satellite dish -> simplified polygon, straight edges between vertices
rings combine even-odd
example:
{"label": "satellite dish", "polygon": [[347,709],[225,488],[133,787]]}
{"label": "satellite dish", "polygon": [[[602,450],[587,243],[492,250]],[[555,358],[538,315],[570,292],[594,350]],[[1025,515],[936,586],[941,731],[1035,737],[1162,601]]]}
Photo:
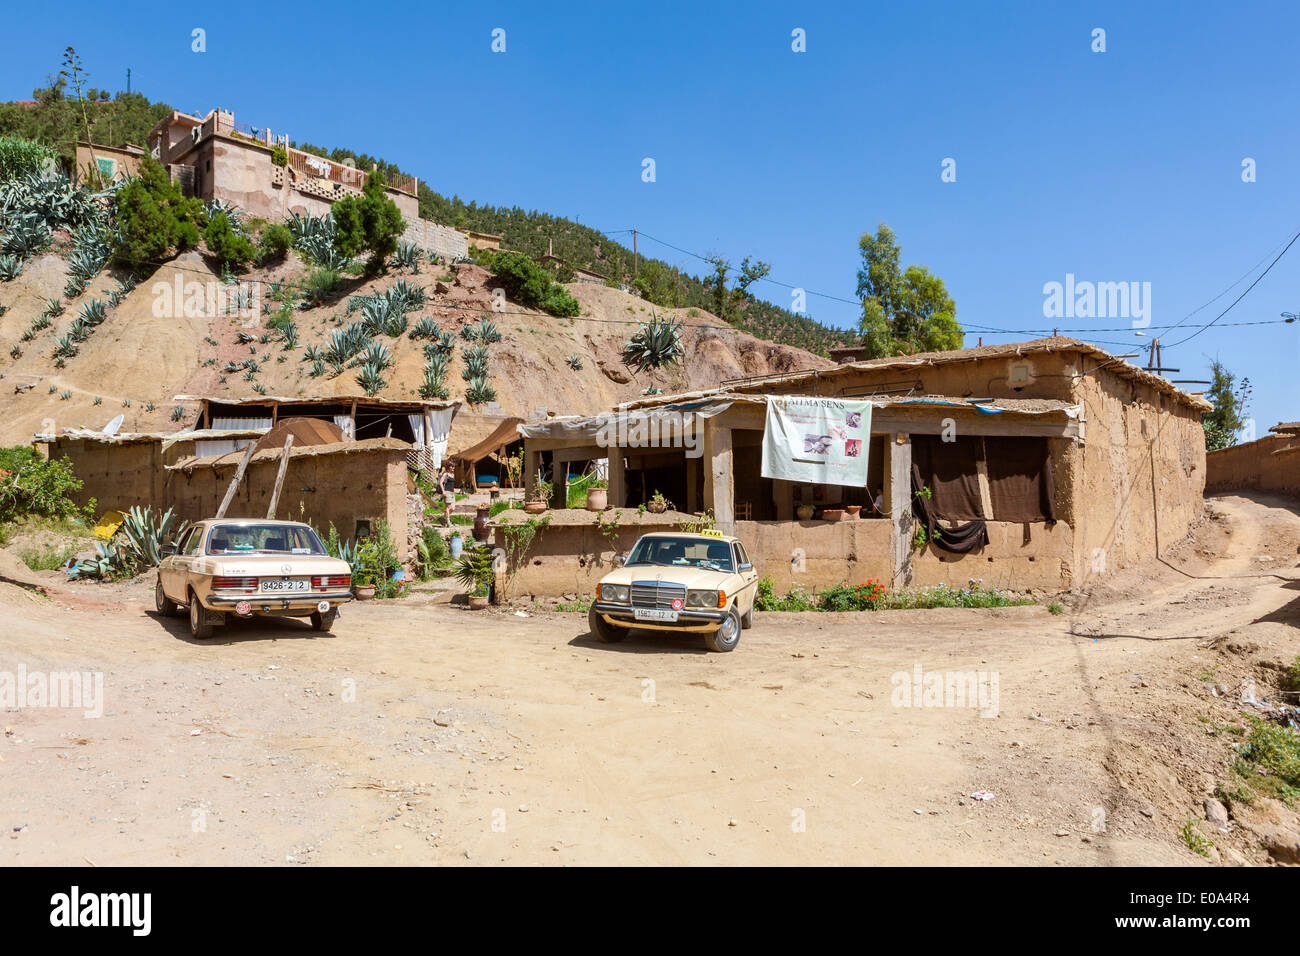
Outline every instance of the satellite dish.
{"label": "satellite dish", "polygon": [[116,435],[124,420],[124,415],[119,414],[106,425],[103,430],[103,434],[110,435]]}

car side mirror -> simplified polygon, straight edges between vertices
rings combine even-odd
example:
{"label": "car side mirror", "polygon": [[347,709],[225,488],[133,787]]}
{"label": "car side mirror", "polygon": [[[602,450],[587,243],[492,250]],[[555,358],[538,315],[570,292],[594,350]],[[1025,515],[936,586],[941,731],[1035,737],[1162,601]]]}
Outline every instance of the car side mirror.
{"label": "car side mirror", "polygon": [[626,561],[626,556],[619,554],[615,554],[611,560],[620,567],[624,565]]}
{"label": "car side mirror", "polygon": [[173,544],[164,544],[160,550],[161,554],[165,556],[174,555],[177,553],[177,547]]}
{"label": "car side mirror", "polygon": [[738,568],[742,571],[747,571],[753,569],[752,563],[741,563]]}

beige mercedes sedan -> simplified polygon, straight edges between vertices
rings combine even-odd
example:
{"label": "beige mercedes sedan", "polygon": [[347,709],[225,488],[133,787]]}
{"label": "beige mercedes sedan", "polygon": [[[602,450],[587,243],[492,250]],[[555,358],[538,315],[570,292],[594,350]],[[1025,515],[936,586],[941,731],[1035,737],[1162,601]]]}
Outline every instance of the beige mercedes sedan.
{"label": "beige mercedes sedan", "polygon": [[742,630],[752,626],[758,576],[740,540],[711,530],[700,533],[659,532],[643,535],[631,549],[622,567],[601,578],[589,614],[590,632],[603,643],[622,641],[632,629],[682,631],[701,634],[710,650],[725,652],[735,649]]}
{"label": "beige mercedes sedan", "polygon": [[210,638],[214,627],[226,624],[230,614],[243,618],[258,616],[309,617],[316,630],[329,631],[337,617],[339,605],[352,600],[350,565],[329,555],[312,527],[300,522],[247,519],[216,519],[197,522],[187,529],[175,546],[165,547],[155,586],[156,608],[161,615],[176,615],[181,607],[188,607],[191,634],[196,638]]}

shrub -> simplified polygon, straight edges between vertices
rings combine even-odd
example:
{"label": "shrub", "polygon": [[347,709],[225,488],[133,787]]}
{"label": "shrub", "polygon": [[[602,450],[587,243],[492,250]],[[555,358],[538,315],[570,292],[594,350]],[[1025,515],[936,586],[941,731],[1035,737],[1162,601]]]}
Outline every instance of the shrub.
{"label": "shrub", "polygon": [[293,243],[293,236],[288,227],[282,224],[274,224],[266,228],[261,234],[258,245],[258,260],[263,263],[282,260],[287,254]]}
{"label": "shrub", "polygon": [[35,516],[56,518],[74,516],[79,510],[68,495],[82,488],[82,482],[74,475],[71,462],[63,458],[46,460],[31,448],[19,446],[0,449],[0,524],[20,517]]}
{"label": "shrub", "polygon": [[246,236],[234,229],[226,212],[219,212],[210,219],[203,232],[203,239],[209,250],[221,260],[223,267],[234,268],[241,268],[256,257],[257,251]]}
{"label": "shrub", "polygon": [[406,225],[395,203],[386,195],[387,178],[381,171],[375,171],[369,174],[361,196],[347,196],[335,203],[331,213],[336,228],[335,245],[342,254],[351,257],[369,251],[366,272],[371,275],[382,273],[389,258],[396,252],[398,238],[405,232]]}
{"label": "shrub", "polygon": [[580,309],[579,303],[540,265],[526,255],[514,252],[484,253],[482,255],[487,266],[510,296],[526,305],[559,317],[571,317],[579,315]]}
{"label": "shrub", "polygon": [[14,179],[22,176],[42,174],[56,162],[56,152],[49,147],[39,143],[11,136],[0,136],[0,181]]}
{"label": "shrub", "polygon": [[879,581],[873,579],[862,585],[850,585],[845,582],[822,591],[819,596],[818,609],[826,612],[875,610],[879,606],[885,595],[885,588]]}
{"label": "shrub", "polygon": [[287,166],[288,157],[287,156],[287,151],[283,145],[277,145],[273,148],[271,160],[274,165],[282,167]]}

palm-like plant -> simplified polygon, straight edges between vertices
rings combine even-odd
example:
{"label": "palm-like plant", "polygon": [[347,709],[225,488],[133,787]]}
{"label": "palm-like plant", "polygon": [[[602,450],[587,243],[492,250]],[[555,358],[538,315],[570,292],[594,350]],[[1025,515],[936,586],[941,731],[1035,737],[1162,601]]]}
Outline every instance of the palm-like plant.
{"label": "palm-like plant", "polygon": [[496,401],[497,395],[485,377],[475,377],[469,381],[465,394],[470,405],[477,405]]}
{"label": "palm-like plant", "polygon": [[639,372],[647,370],[679,365],[684,352],[681,340],[681,326],[674,319],[655,315],[647,322],[640,325],[637,331],[623,346],[622,359],[625,364]]}
{"label": "palm-like plant", "polygon": [[385,387],[387,383],[382,374],[382,368],[369,364],[363,364],[356,378],[357,383],[363,388],[367,396],[373,396]]}

